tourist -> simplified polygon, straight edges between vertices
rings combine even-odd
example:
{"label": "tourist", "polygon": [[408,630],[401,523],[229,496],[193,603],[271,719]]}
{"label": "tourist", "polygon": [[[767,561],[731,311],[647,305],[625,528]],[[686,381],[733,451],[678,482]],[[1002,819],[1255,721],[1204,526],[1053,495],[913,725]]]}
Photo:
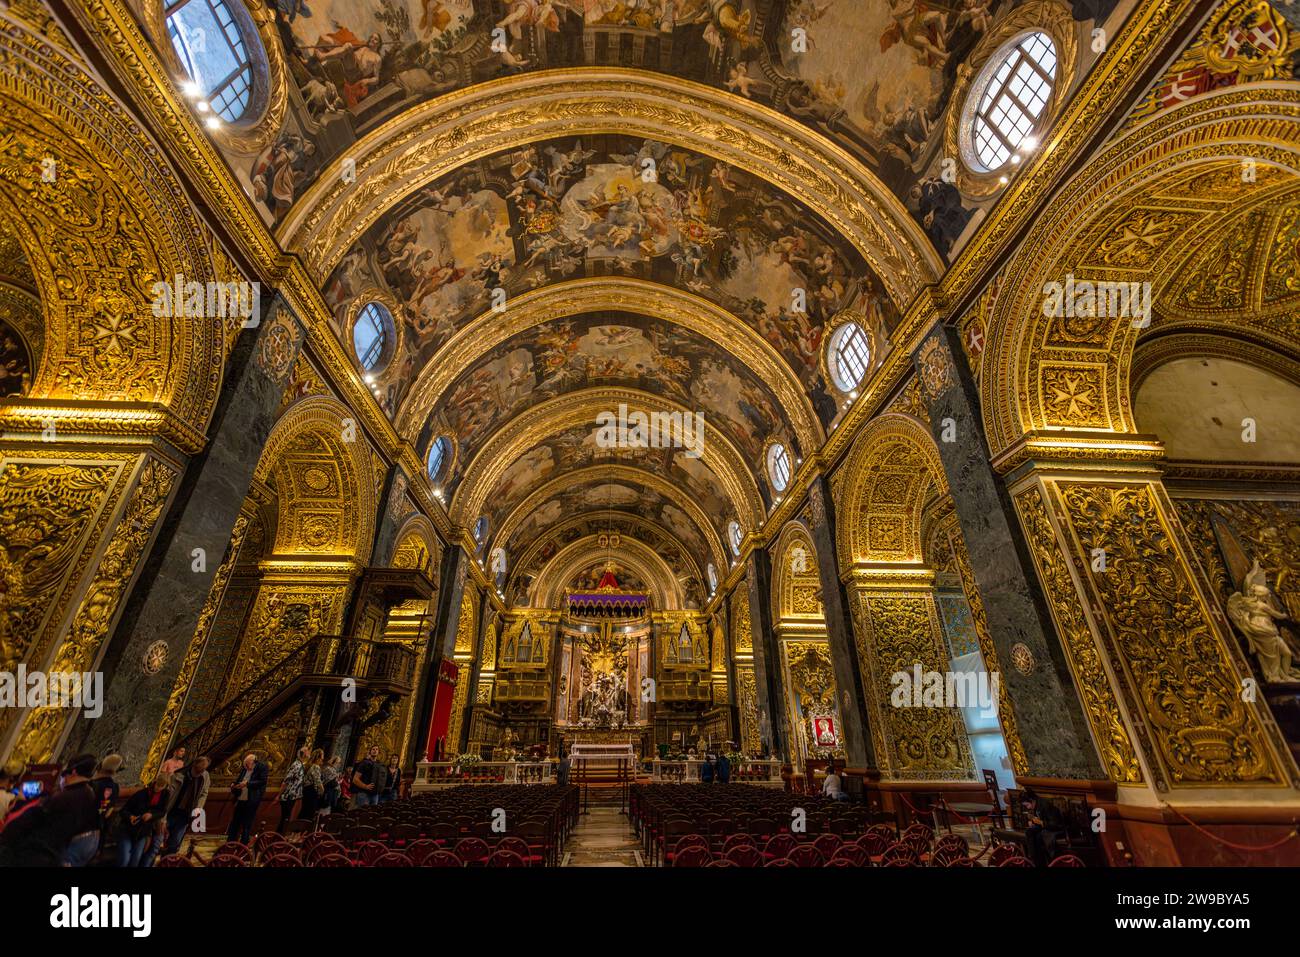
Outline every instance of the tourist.
{"label": "tourist", "polygon": [[310,750],[304,747],[299,749],[296,757],[290,766],[282,783],[279,797],[280,815],[277,831],[283,833],[286,825],[291,818],[294,806],[302,797],[306,765],[310,760]]}
{"label": "tourist", "polygon": [[715,779],[716,783],[723,784],[729,783],[731,767],[730,762],[725,753],[720,753],[717,758],[715,773]]}
{"label": "tourist", "polygon": [[712,784],[714,780],[714,763],[712,755],[706,754],[699,770],[700,779],[700,783],[705,784]]}
{"label": "tourist", "polygon": [[322,814],[330,814],[339,802],[341,794],[341,776],[340,772],[341,758],[337,755],[331,757],[322,770],[321,775],[324,788]]}
{"label": "tourist", "polygon": [[350,777],[353,793],[353,806],[358,807],[374,804],[380,791],[377,780],[378,773],[382,766],[378,763],[379,753],[379,746],[372,746],[369,750],[366,758],[356,764]]}
{"label": "tourist", "polygon": [[235,802],[235,807],[227,836],[230,841],[238,840],[248,844],[258,810],[265,793],[269,772],[267,765],[250,752],[244,756],[241,773],[231,789]]}
{"label": "tourist", "polygon": [[139,789],[127,800],[120,813],[117,849],[117,866],[122,867],[149,867],[161,846],[165,835],[169,776],[160,774],[145,787]]}
{"label": "tourist", "polygon": [[15,788],[15,775],[5,767],[0,767],[0,823],[4,820],[16,799],[17,795]]}
{"label": "tourist", "polygon": [[396,800],[400,795],[400,783],[402,774],[397,754],[392,754],[386,769],[385,783],[381,794],[380,801],[385,802]]}
{"label": "tourist", "polygon": [[171,757],[162,762],[161,773],[168,777],[185,766],[185,760],[187,751],[185,747],[177,747],[173,752]]}
{"label": "tourist", "polygon": [[94,755],[83,754],[72,759],[65,768],[58,791],[47,796],[33,798],[13,808],[0,836],[0,866],[58,866],[64,862],[65,853],[75,837],[97,829],[99,821],[95,792],[88,783],[96,764]]}
{"label": "tourist", "polygon": [[315,818],[320,808],[321,800],[324,793],[323,765],[324,753],[322,749],[317,749],[310,755],[310,762],[306,765],[303,785],[302,802],[299,809],[298,819],[311,820]]}
{"label": "tourist", "polygon": [[565,786],[568,784],[571,765],[569,755],[565,749],[561,747],[560,754],[560,758],[557,769],[556,783],[561,786]]}
{"label": "tourist", "polygon": [[1046,866],[1056,857],[1056,842],[1066,831],[1063,815],[1054,803],[1043,801],[1032,789],[1026,788],[1021,792],[1021,803],[1028,816],[1025,844],[1031,859],[1036,866]]}
{"label": "tourist", "polygon": [[168,782],[168,801],[166,813],[167,840],[163,854],[179,853],[186,831],[190,828],[195,811],[203,809],[210,784],[210,776],[208,772],[209,758],[200,755],[187,767],[173,773]]}
{"label": "tourist", "polygon": [[97,825],[95,829],[73,837],[65,853],[64,862],[66,866],[85,866],[92,862],[103,843],[103,837],[119,794],[119,787],[113,776],[122,768],[123,760],[120,755],[112,754],[102,759],[97,766],[89,782],[95,796],[97,811]]}
{"label": "tourist", "polygon": [[823,795],[837,801],[848,801],[848,795],[843,789],[842,779],[837,770],[833,760],[828,767],[822,790]]}

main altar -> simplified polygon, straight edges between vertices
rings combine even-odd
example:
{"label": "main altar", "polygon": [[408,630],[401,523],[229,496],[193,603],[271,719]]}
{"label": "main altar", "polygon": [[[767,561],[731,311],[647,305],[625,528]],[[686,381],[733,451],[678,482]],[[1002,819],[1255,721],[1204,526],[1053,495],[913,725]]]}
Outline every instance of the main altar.
{"label": "main altar", "polygon": [[648,702],[641,693],[642,680],[653,675],[652,630],[648,596],[620,587],[611,567],[606,568],[594,590],[566,592],[560,628],[561,641],[559,678],[555,700],[556,732],[571,755],[620,752],[635,761],[650,751]]}

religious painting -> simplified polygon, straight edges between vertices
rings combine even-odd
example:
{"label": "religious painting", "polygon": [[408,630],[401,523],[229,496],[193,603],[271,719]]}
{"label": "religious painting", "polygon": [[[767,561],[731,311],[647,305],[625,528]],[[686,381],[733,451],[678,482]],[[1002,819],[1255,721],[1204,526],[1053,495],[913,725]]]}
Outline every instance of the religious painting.
{"label": "religious painting", "polygon": [[[387,290],[403,305],[403,352],[382,376],[388,388],[380,401],[392,415],[417,372],[458,329],[500,301],[552,282],[591,275],[626,275],[681,287],[709,299],[738,316],[782,355],[802,382],[825,423],[838,411],[818,368],[826,323],[844,309],[861,313],[878,338],[886,336],[900,320],[879,279],[836,231],[805,207],[760,180],[716,160],[656,141],[604,135],[568,138],[532,145],[471,163],[394,206],[341,262],[326,284],[325,299],[340,320],[357,293],[374,285]],[[593,332],[592,322],[576,322],[526,334],[513,344],[531,355],[494,353],[497,370],[481,370],[482,382],[503,368],[519,377],[519,388],[561,389],[577,376],[601,372],[600,361],[588,370],[591,350],[622,358],[622,346],[638,346],[636,333],[623,329]],[[731,411],[740,425],[751,415],[757,388],[714,354],[709,365],[693,343],[697,357],[672,355],[667,347],[686,343],[679,332],[661,323],[643,328],[650,345],[640,345],[643,369],[624,367],[687,395],[735,396]]]}
{"label": "religious painting", "polygon": [[[278,222],[324,166],[377,125],[436,96],[498,77],[575,66],[623,66],[694,80],[771,107],[827,135],[868,167],[903,201],[945,257],[973,214],[956,187],[938,176],[944,116],[960,71],[979,39],[1025,0],[629,0],[314,0],[266,0],[274,15],[298,95],[286,140],[258,160],[269,172],[259,200],[271,222]],[[595,155],[592,179],[567,202],[523,201],[531,235],[556,268],[576,267],[578,258],[549,244],[548,234],[572,241],[579,233],[602,258],[667,248],[675,239],[668,207],[672,187],[643,182],[625,169],[601,170],[610,160]],[[1069,0],[1071,15],[1084,26],[1108,19],[1119,0]],[[562,149],[541,164],[543,177],[588,158]],[[707,227],[678,246],[688,268],[698,252],[691,243],[718,239]]]}
{"label": "religious painting", "polygon": [[594,386],[624,386],[649,392],[700,412],[708,425],[719,429],[748,462],[760,461],[765,442],[772,438],[801,453],[785,425],[777,420],[778,403],[770,388],[721,346],[691,331],[666,322],[628,314],[601,314],[560,321],[528,330],[499,345],[463,373],[434,408],[433,417],[445,423],[462,450],[456,461],[463,463],[501,426],[532,404]]}
{"label": "religious painting", "polygon": [[817,748],[833,749],[839,746],[839,732],[836,717],[832,715],[812,715],[811,719],[812,743]]}

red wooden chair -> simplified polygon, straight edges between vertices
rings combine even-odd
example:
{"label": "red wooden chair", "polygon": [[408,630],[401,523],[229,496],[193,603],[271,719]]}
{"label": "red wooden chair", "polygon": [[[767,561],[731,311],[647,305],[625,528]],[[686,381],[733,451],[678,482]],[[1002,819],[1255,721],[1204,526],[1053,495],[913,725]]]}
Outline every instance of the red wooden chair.
{"label": "red wooden chair", "polygon": [[670,866],[677,867],[699,867],[704,866],[712,860],[712,854],[707,846],[698,844],[691,844],[685,847],[680,846],[674,855]]}
{"label": "red wooden chair", "polygon": [[1065,854],[1057,857],[1049,863],[1048,867],[1086,867],[1085,862],[1077,856],[1070,854]]}
{"label": "red wooden chair", "polygon": [[370,866],[377,867],[408,867],[412,866],[412,862],[410,858],[406,853],[398,851],[389,851],[378,856],[371,862]]}
{"label": "red wooden chair", "polygon": [[497,849],[487,858],[486,867],[525,867],[529,865],[525,857],[513,851]]}
{"label": "red wooden chair", "polygon": [[403,849],[410,858],[413,866],[421,866],[424,858],[440,849],[439,844],[433,839],[423,838],[412,842]]}
{"label": "red wooden chair", "polygon": [[1019,846],[1008,843],[1000,843],[995,845],[990,855],[989,862],[989,866],[999,867],[1004,861],[1014,857],[1022,856]]}
{"label": "red wooden chair", "polygon": [[207,865],[209,867],[241,867],[250,866],[249,862],[233,854],[225,854],[219,853],[210,860]]}
{"label": "red wooden chair", "polygon": [[667,866],[676,866],[676,859],[685,851],[693,847],[703,848],[707,851],[709,847],[708,839],[704,835],[694,834],[686,834],[676,839],[670,850],[663,856]]}
{"label": "red wooden chair", "polygon": [[303,862],[299,855],[295,853],[282,852],[271,852],[262,859],[262,866],[266,867],[283,868],[294,868],[303,866]]}
{"label": "red wooden chair", "polygon": [[449,851],[438,850],[426,856],[422,861],[420,866],[429,867],[460,867],[464,866],[462,860],[455,854]]}
{"label": "red wooden chair", "polygon": [[978,866],[972,858],[963,856],[951,860],[945,865],[948,867],[976,867]]}
{"label": "red wooden chair", "polygon": [[531,864],[532,855],[531,850],[527,841],[519,837],[510,836],[500,839],[494,852],[509,851],[521,857],[525,865]]}
{"label": "red wooden chair", "polygon": [[886,866],[912,866],[919,866],[921,862],[920,857],[914,848],[910,845],[900,842],[888,847],[881,858],[881,865]]}
{"label": "red wooden chair", "polygon": [[350,867],[354,866],[352,860],[342,853],[326,853],[314,859],[311,866],[316,867]]}
{"label": "red wooden chair", "polygon": [[778,834],[769,839],[764,849],[764,856],[768,861],[788,857],[791,850],[799,844],[792,834]]}
{"label": "red wooden chair", "polygon": [[727,850],[724,857],[741,867],[758,867],[763,866],[765,859],[762,851],[752,845],[738,844]]}
{"label": "red wooden chair", "polygon": [[159,858],[155,863],[154,867],[192,867],[193,865],[189,859],[179,854],[172,854]]}
{"label": "red wooden chair", "polygon": [[351,855],[356,862],[363,866],[372,866],[375,860],[382,855],[389,852],[388,846],[379,841],[365,841],[354,847]]}
{"label": "red wooden chair", "polygon": [[767,862],[764,866],[767,867],[795,867],[799,866],[792,861],[786,858],[778,858]]}
{"label": "red wooden chair", "polygon": [[813,844],[798,844],[785,856],[799,867],[819,867],[824,865],[826,860],[821,851]]}
{"label": "red wooden chair", "polygon": [[214,856],[224,855],[233,856],[243,862],[251,862],[252,856],[252,851],[248,846],[239,842],[229,841],[220,846],[214,853]]}
{"label": "red wooden chair", "polygon": [[490,849],[486,842],[476,837],[467,837],[462,839],[455,845],[454,854],[467,866],[481,866],[490,853]]}
{"label": "red wooden chair", "polygon": [[732,861],[725,858],[717,858],[712,860],[704,866],[709,867],[734,867],[739,866]]}
{"label": "red wooden chair", "polygon": [[866,850],[855,844],[845,844],[836,850],[828,863],[834,864],[838,861],[848,861],[851,866],[865,867],[871,865],[871,858]]}
{"label": "red wooden chair", "polygon": [[728,852],[735,847],[742,846],[748,846],[757,847],[757,843],[752,835],[745,833],[736,833],[727,837],[723,849],[724,854]]}
{"label": "red wooden chair", "polygon": [[1012,856],[1002,861],[996,866],[1003,867],[1032,868],[1034,865],[1030,860],[1022,856]]}
{"label": "red wooden chair", "polygon": [[819,850],[824,858],[828,860],[834,857],[836,851],[842,846],[843,842],[841,838],[836,834],[827,832],[821,834],[813,841],[813,845]]}
{"label": "red wooden chair", "polygon": [[856,846],[865,851],[871,860],[878,862],[887,849],[894,843],[879,833],[872,830],[862,835],[856,842]]}
{"label": "red wooden chair", "polygon": [[252,851],[255,856],[260,857],[270,849],[271,845],[282,843],[287,843],[282,835],[274,831],[265,831],[258,834],[253,838],[252,845]]}
{"label": "red wooden chair", "polygon": [[834,857],[823,866],[830,867],[848,867],[850,868],[858,866],[853,861],[846,858],[838,857]]}

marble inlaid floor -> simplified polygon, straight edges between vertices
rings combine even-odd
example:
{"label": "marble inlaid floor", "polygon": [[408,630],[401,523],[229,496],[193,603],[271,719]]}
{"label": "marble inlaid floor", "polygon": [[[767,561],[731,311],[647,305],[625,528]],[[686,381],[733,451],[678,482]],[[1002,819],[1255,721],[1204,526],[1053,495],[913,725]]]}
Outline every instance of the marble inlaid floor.
{"label": "marble inlaid floor", "polygon": [[646,867],[641,843],[633,831],[628,817],[616,807],[593,806],[582,816],[566,842],[561,867]]}

